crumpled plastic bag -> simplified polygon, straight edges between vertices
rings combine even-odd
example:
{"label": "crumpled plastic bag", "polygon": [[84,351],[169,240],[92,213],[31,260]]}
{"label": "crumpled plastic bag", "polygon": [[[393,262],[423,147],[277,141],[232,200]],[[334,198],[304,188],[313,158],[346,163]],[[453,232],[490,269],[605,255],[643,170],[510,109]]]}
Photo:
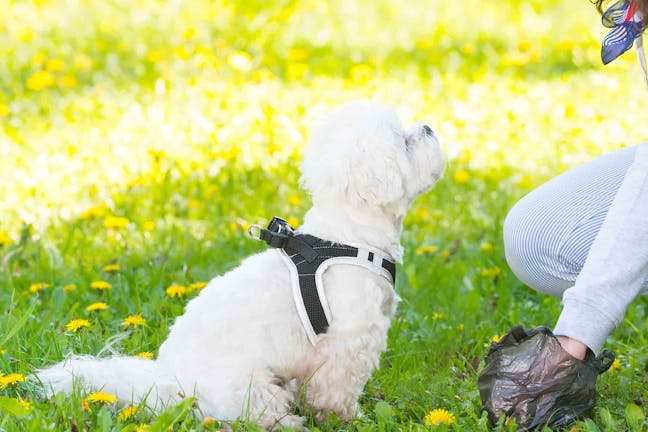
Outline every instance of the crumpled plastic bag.
{"label": "crumpled plastic bag", "polygon": [[526,331],[520,325],[512,329],[498,342],[493,342],[485,360],[485,366],[478,379],[478,385],[483,406],[490,420],[494,425],[502,415],[515,419],[520,430],[531,430],[543,424],[553,428],[564,426],[588,414],[594,406],[596,398],[596,378],[610,367],[615,357],[611,351],[606,350],[597,358],[589,350],[585,360],[576,359],[564,350],[551,331],[545,326]]}

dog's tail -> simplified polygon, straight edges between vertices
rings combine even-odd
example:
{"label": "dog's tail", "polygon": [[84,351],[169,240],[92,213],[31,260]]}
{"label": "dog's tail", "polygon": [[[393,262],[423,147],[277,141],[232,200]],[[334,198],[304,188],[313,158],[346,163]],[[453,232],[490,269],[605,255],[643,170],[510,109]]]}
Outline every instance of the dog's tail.
{"label": "dog's tail", "polygon": [[151,408],[160,408],[167,404],[178,402],[183,397],[180,386],[174,378],[165,372],[156,361],[137,357],[116,356],[102,359],[89,356],[74,356],[66,360],[45,369],[37,370],[33,379],[40,381],[44,386],[45,395],[50,396],[59,392],[72,393],[76,381],[81,387],[94,391],[102,391],[115,396],[124,403],[138,403],[143,400]]}

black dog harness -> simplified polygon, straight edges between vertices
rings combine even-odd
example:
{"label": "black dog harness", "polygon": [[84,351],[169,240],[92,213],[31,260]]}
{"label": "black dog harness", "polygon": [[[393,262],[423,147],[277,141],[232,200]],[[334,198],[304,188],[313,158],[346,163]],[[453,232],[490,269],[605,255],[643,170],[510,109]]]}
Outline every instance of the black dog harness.
{"label": "black dog harness", "polygon": [[[252,237],[262,240],[272,247],[280,249],[281,254],[291,273],[293,295],[300,318],[311,343],[315,344],[317,335],[326,332],[331,320],[331,316],[323,287],[322,278],[323,273],[332,264],[346,264],[359,265],[385,277],[390,283],[395,284],[396,268],[395,263],[380,252],[327,241],[311,235],[295,233],[292,227],[283,219],[274,216],[266,230],[254,225],[248,231]],[[253,229],[258,229],[258,234],[253,234]]]}

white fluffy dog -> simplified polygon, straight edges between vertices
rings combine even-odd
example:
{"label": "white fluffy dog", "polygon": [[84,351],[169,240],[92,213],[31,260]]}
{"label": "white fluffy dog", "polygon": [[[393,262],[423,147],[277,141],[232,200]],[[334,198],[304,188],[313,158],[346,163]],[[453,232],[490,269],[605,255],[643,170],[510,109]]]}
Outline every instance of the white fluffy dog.
{"label": "white fluffy dog", "polygon": [[[289,270],[277,249],[270,249],[245,259],[239,267],[212,280],[204,290],[187,304],[184,315],[177,318],[156,360],[118,356],[103,359],[77,356],[35,373],[49,393],[73,391],[73,378],[85,387],[114,394],[126,404],[146,399],[146,405],[156,408],[188,396],[196,397],[202,414],[224,421],[247,418],[269,429],[277,425],[300,428],[304,420],[290,411],[300,393],[319,420],[332,412],[347,420],[356,413],[359,396],[386,345],[387,332],[398,298],[389,280],[358,265],[333,264],[324,272],[323,283],[331,318],[327,332],[317,335],[314,345],[309,341],[298,315],[291,291]],[[399,238],[404,216],[413,199],[431,188],[444,172],[445,159],[435,135],[428,126],[419,123],[404,131],[393,110],[365,101],[346,103],[315,126],[301,166],[301,183],[312,196],[313,204],[298,231],[338,243],[375,250],[398,262],[403,257]]]}

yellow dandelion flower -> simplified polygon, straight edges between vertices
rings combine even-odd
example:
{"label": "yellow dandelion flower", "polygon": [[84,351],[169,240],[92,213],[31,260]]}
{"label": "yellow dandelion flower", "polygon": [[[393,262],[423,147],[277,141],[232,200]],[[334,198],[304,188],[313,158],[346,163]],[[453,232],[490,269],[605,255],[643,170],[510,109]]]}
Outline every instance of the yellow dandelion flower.
{"label": "yellow dandelion flower", "polygon": [[83,212],[81,213],[79,217],[84,220],[87,219],[100,217],[104,215],[106,211],[104,207],[100,206],[95,206],[89,208]]}
{"label": "yellow dandelion flower", "polygon": [[169,286],[166,290],[166,294],[171,297],[180,297],[184,296],[187,292],[187,288],[184,286],[176,284]]}
{"label": "yellow dandelion flower", "polygon": [[17,373],[12,373],[5,375],[4,375],[0,373],[0,389],[3,389],[10,385],[14,385],[20,382],[22,382],[26,381],[26,379],[23,374]]}
{"label": "yellow dandelion flower", "polygon": [[235,51],[228,56],[228,64],[234,69],[240,72],[246,72],[252,69],[252,57],[249,53],[242,51]]}
{"label": "yellow dandelion flower", "polygon": [[120,264],[108,264],[103,267],[103,271],[106,272],[117,272],[121,270]]}
{"label": "yellow dandelion flower", "polygon": [[489,251],[493,249],[493,245],[489,242],[485,242],[480,245],[480,249],[483,251]]}
{"label": "yellow dandelion flower", "polygon": [[75,57],[74,61],[74,65],[75,69],[84,70],[89,70],[93,65],[93,60],[88,55],[82,54],[80,54]]}
{"label": "yellow dandelion flower", "polygon": [[491,339],[490,341],[493,342],[497,343],[500,342],[503,336],[501,335],[494,335]]}
{"label": "yellow dandelion flower", "polygon": [[26,411],[30,411],[31,409],[31,404],[27,401],[26,401],[21,398],[16,398],[18,399],[15,399],[19,405],[23,407]]}
{"label": "yellow dandelion flower", "polygon": [[111,20],[105,19],[99,23],[99,30],[103,33],[109,35],[114,35],[116,31],[115,28]]}
{"label": "yellow dandelion flower", "polygon": [[45,69],[48,71],[62,71],[65,65],[64,62],[60,59],[51,59],[45,62]]}
{"label": "yellow dandelion flower", "polygon": [[434,409],[427,414],[424,419],[424,424],[427,426],[435,426],[440,424],[451,425],[455,423],[456,419],[454,414],[444,409]]}
{"label": "yellow dandelion flower", "polygon": [[[233,160],[240,154],[240,150],[236,147],[232,146],[230,148],[218,151],[213,151],[209,152],[209,156],[215,159],[221,159],[226,161]],[[208,187],[208,191],[212,190]],[[217,187],[215,190],[218,191]]]}
{"label": "yellow dandelion flower", "polygon": [[76,290],[76,285],[74,284],[70,284],[63,286],[64,293],[65,292],[71,292]]}
{"label": "yellow dandelion flower", "polygon": [[129,188],[134,188],[132,187],[144,185],[146,184],[146,180],[144,177],[140,176],[128,181],[126,185]]}
{"label": "yellow dandelion flower", "polygon": [[470,174],[465,170],[460,169],[455,172],[454,176],[454,180],[458,183],[465,183],[469,181],[470,179]]}
{"label": "yellow dandelion flower", "polygon": [[429,217],[430,215],[429,210],[425,207],[418,207],[414,212],[415,215],[420,218],[425,219]]}
{"label": "yellow dandelion flower", "polygon": [[149,429],[149,425],[147,424],[141,424],[137,426],[136,432],[147,432]]}
{"label": "yellow dandelion flower", "polygon": [[152,231],[155,227],[155,222],[153,221],[147,221],[143,223],[142,228],[146,231]]}
{"label": "yellow dandelion flower", "polygon": [[490,269],[483,269],[480,271],[480,275],[484,277],[495,277],[501,274],[501,269],[496,266]]}
{"label": "yellow dandelion flower", "polygon": [[458,326],[458,328],[461,332],[462,331],[465,329],[465,325],[462,323],[461,322]]}
{"label": "yellow dandelion flower", "polygon": [[[4,349],[0,349],[0,355],[2,355],[6,353],[6,350]],[[2,375],[1,371],[0,373],[0,377]]]}
{"label": "yellow dandelion flower", "polygon": [[359,64],[352,67],[350,71],[351,80],[355,82],[363,82],[367,81],[372,78],[373,73],[373,69],[369,65],[363,64]]}
{"label": "yellow dandelion flower", "polygon": [[191,54],[184,45],[179,45],[175,47],[174,46],[173,51],[174,55],[181,60],[184,61],[188,60],[191,56]]}
{"label": "yellow dandelion flower", "polygon": [[450,252],[447,250],[443,250],[442,252],[441,250],[440,256],[444,259],[448,259],[450,256]]}
{"label": "yellow dandelion flower", "polygon": [[87,320],[83,319],[75,319],[71,321],[65,326],[65,327],[67,331],[70,331],[75,333],[79,331],[79,330],[83,328],[90,327],[91,323]]}
{"label": "yellow dandelion flower", "polygon": [[309,70],[308,64],[304,63],[296,62],[298,63],[292,63],[288,65],[287,72],[290,77],[299,79],[304,77]]}
{"label": "yellow dandelion flower", "polygon": [[147,53],[147,60],[152,63],[156,63],[162,60],[163,59],[163,55],[160,51],[156,51],[154,50]]}
{"label": "yellow dandelion flower", "polygon": [[15,32],[17,38],[22,42],[29,42],[33,40],[35,33],[33,28],[26,26],[24,26],[17,30],[16,34]]}
{"label": "yellow dandelion flower", "polygon": [[460,51],[464,54],[470,55],[474,54],[476,48],[475,45],[474,45],[470,43],[465,43],[460,47]]}
{"label": "yellow dandelion flower", "polygon": [[192,199],[188,201],[187,205],[189,209],[195,209],[200,207],[201,206],[201,202],[200,201],[195,199]]}
{"label": "yellow dandelion flower", "polygon": [[617,358],[616,357],[614,361],[611,366],[611,367],[613,370],[617,370],[621,368],[621,363],[619,359]]}
{"label": "yellow dandelion flower", "polygon": [[110,404],[115,403],[118,399],[113,395],[106,392],[100,391],[92,393],[85,398],[86,401],[91,402],[96,402]]}
{"label": "yellow dandelion flower", "polygon": [[204,417],[203,422],[204,425],[210,425],[215,423],[217,421],[214,418],[210,417]]}
{"label": "yellow dandelion flower", "polygon": [[43,65],[45,61],[45,56],[41,53],[37,53],[31,58],[31,62],[32,66],[37,67],[39,67]]}
{"label": "yellow dandelion flower", "polygon": [[523,66],[527,64],[532,60],[533,56],[528,53],[517,50],[512,50],[505,53],[501,56],[501,65],[508,67],[516,67]]}
{"label": "yellow dandelion flower", "polygon": [[149,352],[141,352],[137,354],[136,355],[136,356],[141,358],[148,359],[153,359],[154,356],[153,353]]}
{"label": "yellow dandelion flower", "polygon": [[42,90],[55,84],[55,79],[53,75],[47,71],[40,70],[34,73],[28,80],[26,84],[26,87],[31,90],[38,91]]}
{"label": "yellow dandelion flower", "polygon": [[127,327],[132,326],[132,327],[145,326],[146,324],[146,320],[142,317],[141,313],[136,315],[131,315],[124,319],[121,324],[123,327]]}
{"label": "yellow dandelion flower", "polygon": [[192,27],[190,27],[186,29],[185,30],[182,34],[182,38],[185,40],[189,40],[194,39],[197,33],[196,29]]}
{"label": "yellow dandelion flower", "polygon": [[416,256],[417,255],[421,255],[430,253],[434,253],[438,251],[438,247],[434,245],[426,245],[424,246],[418,247],[415,251]]}
{"label": "yellow dandelion flower", "polygon": [[62,87],[71,88],[75,87],[78,83],[77,79],[73,76],[67,75],[65,75],[60,78],[59,83]]}
{"label": "yellow dandelion flower", "polygon": [[188,291],[199,291],[203,289],[203,288],[207,286],[207,282],[194,282],[188,286]]}
{"label": "yellow dandelion flower", "polygon": [[103,291],[107,290],[111,288],[111,284],[105,281],[101,280],[97,281],[93,281],[90,285],[91,288],[99,291]]}
{"label": "yellow dandelion flower", "polygon": [[[241,230],[246,233],[248,232],[248,230],[252,224],[249,222],[241,219],[237,219],[236,224],[238,228],[239,226]],[[232,230],[235,231],[235,229]]]}
{"label": "yellow dandelion flower", "polygon": [[253,72],[253,79],[256,81],[268,81],[273,80],[276,78],[274,74],[269,70],[266,68],[261,68],[263,69],[258,69]]}
{"label": "yellow dandelion flower", "polygon": [[472,153],[468,149],[464,150],[459,154],[459,160],[461,160],[465,162],[470,162],[470,161],[472,158]]}
{"label": "yellow dandelion flower", "polygon": [[111,217],[106,217],[104,220],[104,227],[108,229],[116,229],[125,228],[129,225],[130,221],[126,218],[125,217],[121,217],[109,216]]}
{"label": "yellow dandelion flower", "polygon": [[50,285],[46,283],[35,283],[31,285],[30,284],[29,290],[30,292],[35,294],[41,292],[45,289],[49,287],[50,287]]}
{"label": "yellow dandelion flower", "polygon": [[432,47],[432,43],[430,39],[428,38],[422,38],[424,39],[419,39],[415,41],[415,45],[418,50],[428,50]]}
{"label": "yellow dandelion flower", "polygon": [[293,48],[288,51],[287,56],[287,60],[292,61],[302,61],[307,59],[309,54],[307,50],[303,49],[295,48]]}
{"label": "yellow dandelion flower", "polygon": [[196,47],[196,51],[198,54],[202,54],[205,58],[215,62],[217,61],[216,57],[213,55],[212,48],[207,44],[200,44]]}
{"label": "yellow dandelion flower", "polygon": [[96,40],[94,44],[97,51],[104,52],[108,47],[108,45],[106,41],[102,40]]}
{"label": "yellow dandelion flower", "polygon": [[301,200],[298,196],[294,195],[290,195],[286,198],[288,203],[293,206],[300,206],[301,204]]}
{"label": "yellow dandelion flower", "polygon": [[149,149],[148,152],[149,156],[150,156],[153,158],[158,160],[166,157],[166,153],[164,150],[158,149]]}
{"label": "yellow dandelion flower", "polygon": [[81,406],[83,410],[84,411],[89,413],[93,412],[92,411],[89,406],[86,400],[85,399],[81,401]]}
{"label": "yellow dandelion flower", "polygon": [[446,317],[446,315],[442,313],[434,312],[431,317],[434,320],[438,320],[442,319]]}
{"label": "yellow dandelion flower", "polygon": [[8,116],[11,112],[10,108],[5,104],[1,103],[0,103],[0,117],[4,117]]}
{"label": "yellow dandelion flower", "polygon": [[291,217],[286,220],[286,221],[290,226],[295,228],[299,226],[299,221],[297,218]]}
{"label": "yellow dandelion flower", "polygon": [[105,310],[109,308],[109,307],[106,303],[102,302],[95,302],[97,303],[93,303],[86,307],[86,311],[90,312],[97,311]]}
{"label": "yellow dandelion flower", "polygon": [[533,186],[533,182],[529,176],[523,175],[516,181],[516,185],[524,189],[529,189]]}
{"label": "yellow dandelion flower", "polygon": [[118,419],[121,421],[125,421],[135,416],[135,415],[138,411],[138,407],[136,406],[128,406],[121,410],[119,414],[118,415]]}

